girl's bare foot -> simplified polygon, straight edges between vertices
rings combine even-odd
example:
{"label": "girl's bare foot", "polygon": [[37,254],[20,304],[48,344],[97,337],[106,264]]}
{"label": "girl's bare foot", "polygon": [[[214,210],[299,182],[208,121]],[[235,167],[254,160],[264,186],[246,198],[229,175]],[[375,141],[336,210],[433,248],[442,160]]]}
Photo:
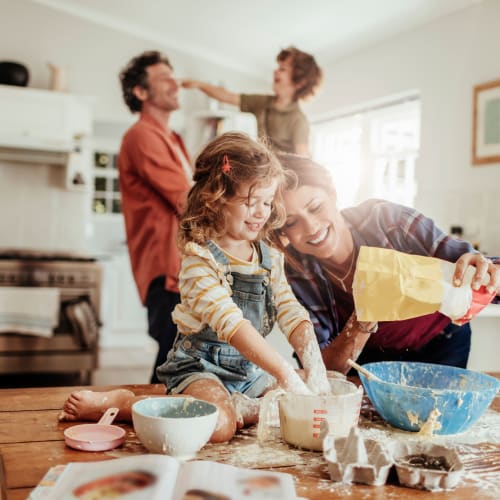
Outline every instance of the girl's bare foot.
{"label": "girl's bare foot", "polygon": [[234,392],[231,397],[237,416],[237,427],[240,428],[257,423],[259,415],[260,405],[260,400],[251,398],[239,392]]}
{"label": "girl's bare foot", "polygon": [[126,389],[116,389],[108,392],[98,392],[87,390],[75,391],[71,393],[65,402],[62,410],[58,416],[59,421],[72,421],[83,420],[98,421],[106,410],[111,407],[116,407],[120,410],[117,416],[117,420],[131,420],[131,408],[133,403],[139,399],[143,399],[145,397],[136,397],[134,393]]}

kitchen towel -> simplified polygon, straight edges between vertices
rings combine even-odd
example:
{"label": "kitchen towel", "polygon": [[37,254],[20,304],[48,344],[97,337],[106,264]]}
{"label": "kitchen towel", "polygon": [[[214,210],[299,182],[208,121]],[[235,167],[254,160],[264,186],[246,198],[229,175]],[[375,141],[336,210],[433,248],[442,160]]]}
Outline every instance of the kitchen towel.
{"label": "kitchen towel", "polygon": [[53,330],[57,326],[59,318],[60,298],[60,292],[58,288],[52,287],[0,287],[0,333],[14,333],[49,337],[53,335]]}

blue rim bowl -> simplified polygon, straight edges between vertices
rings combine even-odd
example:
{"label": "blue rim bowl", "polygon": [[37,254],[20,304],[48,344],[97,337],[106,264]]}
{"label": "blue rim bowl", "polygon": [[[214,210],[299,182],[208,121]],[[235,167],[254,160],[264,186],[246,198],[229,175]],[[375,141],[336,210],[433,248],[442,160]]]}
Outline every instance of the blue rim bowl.
{"label": "blue rim bowl", "polygon": [[413,362],[394,362],[367,363],[363,366],[382,381],[370,379],[360,373],[360,379],[369,398],[380,415],[392,426],[408,431],[419,431],[430,415],[432,410],[436,409],[441,413],[437,420],[441,427],[434,430],[434,434],[447,435],[460,433],[469,429],[481,416],[491,403],[500,387],[500,381],[493,377],[479,372],[450,366]]}

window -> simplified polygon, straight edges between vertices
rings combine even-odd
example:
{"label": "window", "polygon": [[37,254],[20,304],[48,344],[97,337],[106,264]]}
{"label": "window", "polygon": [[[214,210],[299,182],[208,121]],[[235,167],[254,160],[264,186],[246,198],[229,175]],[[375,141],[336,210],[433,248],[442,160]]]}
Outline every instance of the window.
{"label": "window", "polygon": [[420,140],[420,99],[415,95],[387,103],[369,107],[312,124],[312,150],[314,159],[330,169],[337,188],[339,208],[356,204],[368,198],[382,198],[409,206],[413,206],[416,193],[415,164],[418,155]]}
{"label": "window", "polygon": [[93,178],[94,188],[92,206],[92,210],[94,214],[117,214],[121,213],[121,200],[118,179],[117,158],[116,154],[104,151],[94,151],[94,157]]}

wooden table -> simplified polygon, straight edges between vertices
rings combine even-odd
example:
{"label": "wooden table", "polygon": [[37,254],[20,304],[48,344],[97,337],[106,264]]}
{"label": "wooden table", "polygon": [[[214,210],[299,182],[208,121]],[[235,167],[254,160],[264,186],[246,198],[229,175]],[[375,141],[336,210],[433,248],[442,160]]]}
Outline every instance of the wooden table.
{"label": "wooden table", "polygon": [[[55,388],[0,389],[0,450],[5,466],[8,500],[24,500],[51,466],[76,461],[92,461],[116,458],[133,454],[148,453],[137,438],[130,424],[118,424],[128,431],[126,441],[122,447],[108,452],[84,452],[71,449],[65,446],[63,434],[64,429],[74,423],[58,422],[57,415],[69,393],[78,388],[72,387],[59,387]],[[222,445],[206,445],[197,457],[254,468],[271,469],[292,474],[296,479],[296,489],[299,496],[314,500],[349,497],[355,499],[419,498],[428,494],[433,500],[447,498],[468,500],[472,499],[500,498],[500,479],[494,479],[496,491],[486,490],[478,483],[466,478],[457,488],[451,491],[430,493],[401,487],[395,484],[376,487],[364,485],[347,485],[332,482],[329,478],[327,466],[320,453],[309,452],[292,449],[283,443],[279,449],[270,449],[263,460],[255,438],[255,431],[251,429],[237,435],[230,443]],[[500,476],[500,445],[488,444],[488,458],[478,452],[478,458],[466,463],[466,469],[480,471],[485,467],[494,478]],[[137,394],[164,395],[164,389],[162,385],[125,385]],[[492,408],[500,412],[500,397],[496,397]],[[111,387],[91,387],[95,390],[107,390]]]}

